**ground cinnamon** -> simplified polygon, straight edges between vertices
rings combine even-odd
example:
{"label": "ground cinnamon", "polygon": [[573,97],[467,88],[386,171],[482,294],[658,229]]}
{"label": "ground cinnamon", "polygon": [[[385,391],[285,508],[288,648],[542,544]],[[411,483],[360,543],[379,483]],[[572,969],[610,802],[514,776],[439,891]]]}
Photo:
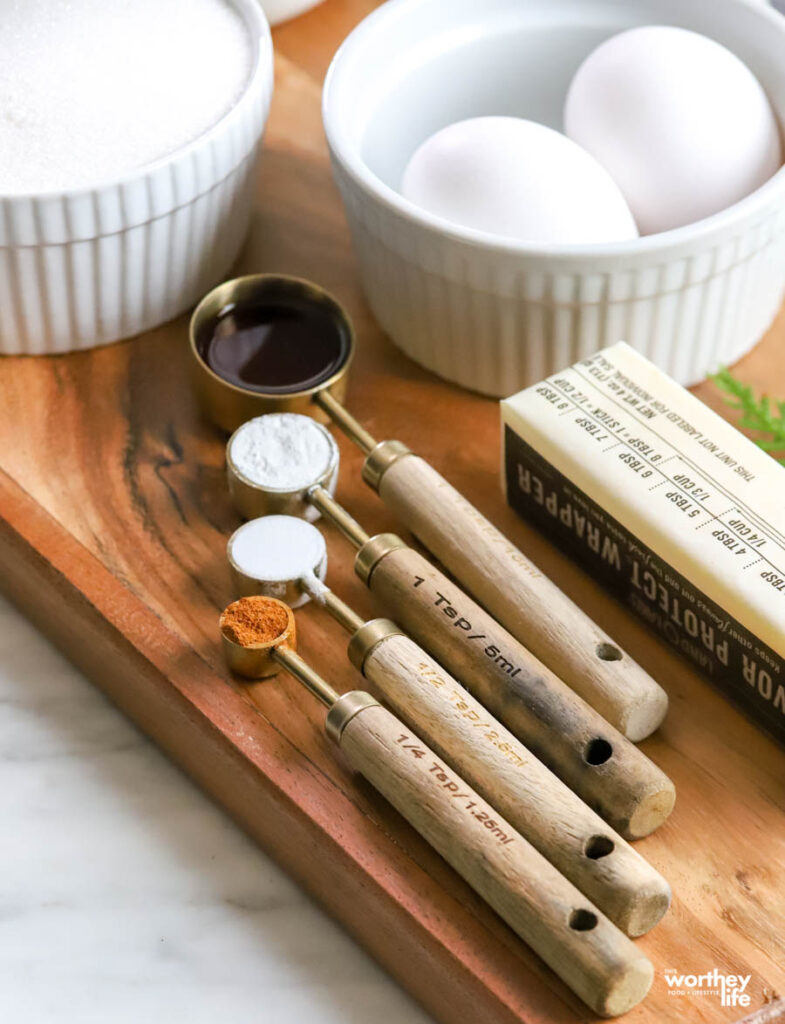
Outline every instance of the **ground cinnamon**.
{"label": "ground cinnamon", "polygon": [[239,599],[226,608],[221,618],[221,630],[228,639],[243,647],[250,647],[274,641],[286,631],[290,620],[288,610],[285,606],[272,599],[262,596],[252,596]]}

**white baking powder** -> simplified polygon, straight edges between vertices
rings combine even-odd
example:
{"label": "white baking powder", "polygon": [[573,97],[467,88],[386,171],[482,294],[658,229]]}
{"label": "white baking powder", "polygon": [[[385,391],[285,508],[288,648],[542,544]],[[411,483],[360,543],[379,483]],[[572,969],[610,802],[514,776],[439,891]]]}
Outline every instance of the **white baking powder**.
{"label": "white baking powder", "polygon": [[228,543],[227,552],[230,561],[241,573],[258,583],[258,592],[266,596],[283,597],[287,584],[302,581],[304,585],[303,598],[293,606],[307,601],[309,595],[318,595],[324,588],[320,582],[324,577],[327,566],[327,556],[325,542],[319,530],[311,524],[299,518],[282,515],[272,515],[252,520],[242,526],[233,534]]}
{"label": "white baking powder", "polygon": [[[337,470],[338,458],[337,445],[328,431],[309,417],[293,413],[273,413],[250,420],[237,430],[229,442],[228,456],[237,471],[250,482],[260,487],[273,490],[296,491],[305,489],[321,479],[333,464]],[[334,487],[334,473],[331,481]]]}
{"label": "white baking powder", "polygon": [[233,106],[249,80],[253,46],[241,17],[225,0],[0,0],[0,192],[7,194],[69,189],[111,179],[164,157],[203,134]]}

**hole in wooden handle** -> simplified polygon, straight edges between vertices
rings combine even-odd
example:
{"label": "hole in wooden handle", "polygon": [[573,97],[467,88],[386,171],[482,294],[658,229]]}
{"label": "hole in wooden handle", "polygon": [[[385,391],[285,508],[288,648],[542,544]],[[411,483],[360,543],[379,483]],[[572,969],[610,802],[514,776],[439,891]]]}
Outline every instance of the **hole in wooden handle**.
{"label": "hole in wooden handle", "polygon": [[589,741],[584,752],[584,759],[587,764],[594,766],[598,766],[603,764],[609,760],[613,753],[613,749],[610,743],[606,740],[598,737]]}
{"label": "hole in wooden handle", "polygon": [[621,650],[612,643],[602,642],[596,645],[596,653],[599,658],[604,661],[618,661],[622,659],[623,655]]}
{"label": "hole in wooden handle", "polygon": [[594,835],[589,838],[586,843],[584,848],[584,852],[587,857],[591,859],[600,859],[612,853],[615,848],[615,844],[609,837],[602,835]]}
{"label": "hole in wooden handle", "polygon": [[586,909],[580,908],[572,911],[569,920],[569,925],[573,930],[580,931],[589,931],[595,928],[598,923],[598,919],[595,913]]}

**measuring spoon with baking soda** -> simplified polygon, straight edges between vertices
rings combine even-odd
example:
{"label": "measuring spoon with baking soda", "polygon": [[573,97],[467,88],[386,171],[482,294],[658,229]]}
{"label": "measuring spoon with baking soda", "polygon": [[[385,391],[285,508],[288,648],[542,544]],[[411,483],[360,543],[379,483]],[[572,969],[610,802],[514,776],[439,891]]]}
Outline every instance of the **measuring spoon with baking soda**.
{"label": "measuring spoon with baking soda", "polygon": [[189,326],[196,387],[204,410],[219,427],[231,432],[243,422],[262,413],[281,411],[305,413],[323,422],[332,421],[367,455],[362,477],[435,556],[520,641],[630,740],[639,741],[658,728],[668,708],[665,691],[470,503],[432,467],[397,440],[377,442],[342,406],[355,339],[349,318],[334,298],[310,282],[278,275],[255,275],[224,283],[209,293],[196,308]]}
{"label": "measuring spoon with baking soda", "polygon": [[[354,566],[359,576],[390,610],[393,618],[575,792],[627,839],[643,837],[658,827],[670,813],[675,797],[673,785],[660,769],[530,653],[521,643],[425,558],[391,533],[370,538],[320,481],[335,481],[338,453],[330,431],[307,416],[276,412],[249,421],[237,430],[227,443],[227,467],[230,491],[238,511],[247,519],[282,511],[299,514],[316,509],[334,524],[359,550]],[[280,468],[286,460],[286,487],[280,486]]]}
{"label": "measuring spoon with baking soda", "polygon": [[363,775],[589,1007],[602,1016],[616,1016],[629,1010],[646,996],[653,978],[653,968],[647,957],[593,904],[410,729],[366,692],[354,691],[340,695],[296,653],[294,615],[284,603],[264,596],[243,598],[224,609],[220,622],[223,647],[230,668],[244,677],[255,679],[273,675],[283,667],[328,708],[326,731],[353,769]]}
{"label": "measuring spoon with baking soda", "polygon": [[303,519],[284,515],[270,515],[245,523],[231,537],[226,548],[237,596],[270,595],[295,606],[312,597],[351,635],[348,655],[375,692],[398,715],[600,909],[627,934],[638,937],[654,926],[668,909],[671,891],[664,878],[462,687],[435,660],[388,619],[363,620],[323,583],[328,559],[321,531]]}

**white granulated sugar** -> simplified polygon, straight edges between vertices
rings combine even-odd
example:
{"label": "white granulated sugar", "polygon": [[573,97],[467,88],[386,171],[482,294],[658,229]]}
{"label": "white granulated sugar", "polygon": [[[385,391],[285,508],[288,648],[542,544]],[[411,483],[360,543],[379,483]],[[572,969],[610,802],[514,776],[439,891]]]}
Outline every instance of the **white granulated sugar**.
{"label": "white granulated sugar", "polygon": [[337,463],[338,455],[336,444],[328,432],[309,417],[294,413],[272,413],[249,421],[236,432],[230,443],[229,456],[236,469],[249,481],[261,487],[273,490],[296,491],[307,488],[317,482],[333,463]]}
{"label": "white granulated sugar", "polygon": [[7,194],[65,190],[115,178],[165,156],[202,135],[237,102],[249,78],[253,53],[251,40],[240,15],[224,0],[0,0],[0,192]]}
{"label": "white granulated sugar", "polygon": [[[250,578],[269,584],[285,584],[315,575],[323,579],[326,567],[326,549],[324,539],[316,527],[299,518],[281,515],[272,515],[249,521],[238,529],[230,539],[228,547],[229,556],[239,570]],[[271,596],[276,596],[268,590],[264,591]]]}

